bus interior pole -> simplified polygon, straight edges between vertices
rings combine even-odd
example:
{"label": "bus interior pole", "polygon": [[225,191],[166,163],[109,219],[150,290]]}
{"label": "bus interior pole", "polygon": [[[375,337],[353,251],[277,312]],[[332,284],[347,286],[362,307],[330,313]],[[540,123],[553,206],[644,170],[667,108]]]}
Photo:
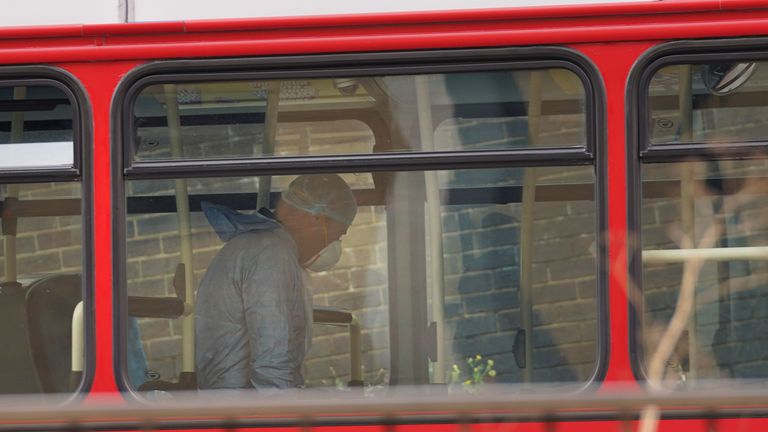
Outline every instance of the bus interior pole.
{"label": "bus interior pole", "polygon": [[71,357],[70,378],[69,387],[70,391],[76,391],[82,379],[82,374],[84,370],[85,356],[85,350],[84,311],[84,301],[79,301],[73,311],[71,326]]}
{"label": "bus interior pole", "polygon": [[[13,216],[10,220],[3,220],[3,234],[5,239],[4,248],[4,264],[5,278],[6,282],[16,282],[18,277],[16,240],[17,230],[17,217]],[[16,143],[20,142],[23,136],[24,122],[24,111],[17,111],[12,113],[11,120],[11,142]],[[10,184],[7,187],[6,201],[18,199],[19,191],[18,185]],[[19,100],[26,99],[26,87],[20,86],[13,88],[13,100]]]}
{"label": "bus interior pole", "polygon": [[[527,383],[532,382],[533,374],[533,310],[532,287],[533,224],[536,187],[536,171],[534,167],[524,168],[521,209],[520,246],[520,308],[521,322],[525,336],[524,339],[525,367],[523,371],[523,381]],[[542,79],[540,71],[532,71],[530,77],[530,85],[528,111],[528,130],[529,146],[533,147],[538,143],[540,130]]]}
{"label": "bus interior pole", "polygon": [[[195,371],[194,335],[194,320],[193,311],[195,302],[193,262],[193,253],[191,241],[191,227],[189,201],[186,179],[175,179],[176,204],[179,228],[181,262],[184,266],[184,274],[185,310],[182,319],[182,374],[179,378],[180,382],[184,379],[191,379]],[[178,158],[184,157],[181,142],[181,130],[179,106],[177,98],[177,86],[172,84],[165,84],[164,87],[170,143],[173,157]]]}
{"label": "bus interior pole", "polygon": [[[681,185],[680,190],[681,220],[684,234],[691,243],[692,247],[696,247],[695,212],[695,193],[694,166],[690,163],[683,163],[681,167]],[[679,99],[680,121],[680,142],[692,142],[693,113],[692,82],[692,69],[690,65],[680,65],[680,88]],[[696,346],[697,348],[696,297],[694,292],[692,313],[688,321],[688,378],[695,378],[697,366]]]}
{"label": "bus interior pole", "polygon": [[[436,350],[432,368],[432,383],[446,383],[446,377],[445,331],[444,296],[443,237],[439,186],[436,171],[425,171],[426,199],[426,210],[428,222],[429,237],[430,269],[428,274],[431,278],[430,283],[432,320],[435,329],[434,342]],[[429,77],[425,75],[417,75],[415,79],[417,98],[417,108],[421,146],[424,151],[434,151],[434,129],[432,113],[432,104],[429,86]]]}
{"label": "bus interior pole", "polygon": [[[276,80],[269,83],[265,110],[264,127],[264,137],[263,144],[260,156],[268,156],[274,153],[277,130],[279,107],[281,82]],[[269,208],[270,202],[271,184],[272,176],[260,176],[258,184],[257,209],[265,208]],[[257,153],[255,146],[254,153]]]}
{"label": "bus interior pole", "polygon": [[723,262],[738,260],[739,261],[764,261],[768,260],[768,247],[762,246],[751,246],[753,247],[701,248],[677,249],[663,249],[647,250],[643,251],[643,262],[647,264],[657,264],[684,263],[694,259],[701,260]]}

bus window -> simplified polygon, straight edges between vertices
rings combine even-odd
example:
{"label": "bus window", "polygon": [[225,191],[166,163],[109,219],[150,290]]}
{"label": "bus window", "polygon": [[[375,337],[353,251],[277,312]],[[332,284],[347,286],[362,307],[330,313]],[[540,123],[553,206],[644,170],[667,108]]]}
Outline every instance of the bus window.
{"label": "bus window", "polygon": [[[153,84],[140,90],[131,111],[134,157],[125,186],[126,316],[138,319],[141,344],[147,360],[147,374],[137,390],[287,387],[366,387],[369,392],[388,385],[442,384],[462,393],[484,383],[588,383],[598,371],[600,325],[598,307],[599,216],[596,204],[596,173],[588,153],[589,99],[581,77],[567,69],[307,80],[302,91],[287,92],[297,81],[221,81]],[[390,156],[412,163],[414,152],[428,153],[425,164],[460,155],[440,168],[391,168]],[[531,148],[574,152],[569,158],[521,164]],[[499,164],[498,157],[470,164],[470,158],[484,151],[509,152],[510,161]],[[331,267],[315,268],[333,253],[334,239],[341,239],[340,258]],[[188,159],[176,165],[168,161],[161,176],[142,172],[168,159]],[[313,171],[313,167],[343,159],[347,165],[335,171]],[[235,169],[221,168],[229,163],[246,164]],[[285,163],[276,174],[263,171]],[[131,358],[124,358],[124,368],[132,368]],[[181,172],[199,166],[199,173]]]}
{"label": "bus window", "polygon": [[84,254],[83,215],[81,207],[82,186],[76,172],[71,171],[76,165],[75,153],[76,121],[71,94],[57,85],[32,81],[25,85],[0,82],[0,319],[0,340],[7,347],[0,355],[0,393],[62,393],[77,390],[84,370],[84,326],[73,326],[73,320],[83,323],[83,258]]}
{"label": "bus window", "polygon": [[[642,336],[638,343],[646,363],[654,352],[662,331],[670,321],[684,286],[689,283],[691,295],[681,295],[693,308],[672,356],[666,366],[666,377],[675,382],[725,378],[768,378],[768,368],[762,335],[768,327],[765,260],[766,226],[765,172],[768,167],[765,150],[756,143],[764,140],[766,106],[764,99],[767,76],[762,64],[745,62],[688,64],[665,66],[653,74],[648,91],[648,129],[650,138],[645,155],[641,155],[642,201],[639,209],[642,256],[642,302],[641,307]],[[693,277],[685,283],[685,270]],[[696,155],[685,151],[695,148]],[[667,153],[654,155],[658,149]]]}

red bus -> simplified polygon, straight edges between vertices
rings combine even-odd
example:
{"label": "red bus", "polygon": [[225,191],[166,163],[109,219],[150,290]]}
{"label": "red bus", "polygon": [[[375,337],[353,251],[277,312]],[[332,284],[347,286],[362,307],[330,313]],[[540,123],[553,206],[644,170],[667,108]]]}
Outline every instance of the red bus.
{"label": "red bus", "polygon": [[[664,0],[490,9],[0,28],[0,338],[8,348],[0,353],[1,430],[118,430],[287,427],[350,430],[537,430],[544,428],[619,430],[656,427],[665,430],[751,430],[766,426],[762,385],[768,377],[768,315],[765,181],[768,101],[768,5],[752,0]],[[287,207],[311,215],[292,225]],[[324,241],[307,249],[302,229]],[[308,263],[328,256],[335,254],[324,269]],[[295,258],[281,261],[287,243]]]}

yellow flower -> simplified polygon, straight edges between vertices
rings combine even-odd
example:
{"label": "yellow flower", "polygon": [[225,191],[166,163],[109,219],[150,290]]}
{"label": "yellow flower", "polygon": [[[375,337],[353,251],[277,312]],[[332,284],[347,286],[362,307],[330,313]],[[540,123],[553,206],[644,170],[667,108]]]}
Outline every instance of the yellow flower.
{"label": "yellow flower", "polygon": [[495,363],[494,362],[494,361],[490,359],[487,361],[487,365],[490,367],[493,367]]}
{"label": "yellow flower", "polygon": [[496,371],[494,370],[490,370],[492,371],[489,371],[488,375],[492,377],[496,376]]}
{"label": "yellow flower", "polygon": [[482,356],[478,354],[477,356],[476,354],[475,360],[479,361],[482,360]]}

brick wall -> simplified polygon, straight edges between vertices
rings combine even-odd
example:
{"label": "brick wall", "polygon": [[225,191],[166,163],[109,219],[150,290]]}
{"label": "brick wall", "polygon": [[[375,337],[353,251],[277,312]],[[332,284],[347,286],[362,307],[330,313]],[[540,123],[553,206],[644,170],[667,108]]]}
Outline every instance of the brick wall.
{"label": "brick wall", "polygon": [[[59,217],[27,217],[18,219],[16,246],[17,273],[21,279],[49,273],[80,273],[82,260],[82,218],[78,216],[63,216]],[[38,200],[50,198],[80,198],[80,183],[43,183],[41,184],[26,184],[18,185],[18,199],[23,200]],[[5,238],[0,234],[0,279],[5,279]],[[8,185],[0,185],[0,199],[6,200]]]}

